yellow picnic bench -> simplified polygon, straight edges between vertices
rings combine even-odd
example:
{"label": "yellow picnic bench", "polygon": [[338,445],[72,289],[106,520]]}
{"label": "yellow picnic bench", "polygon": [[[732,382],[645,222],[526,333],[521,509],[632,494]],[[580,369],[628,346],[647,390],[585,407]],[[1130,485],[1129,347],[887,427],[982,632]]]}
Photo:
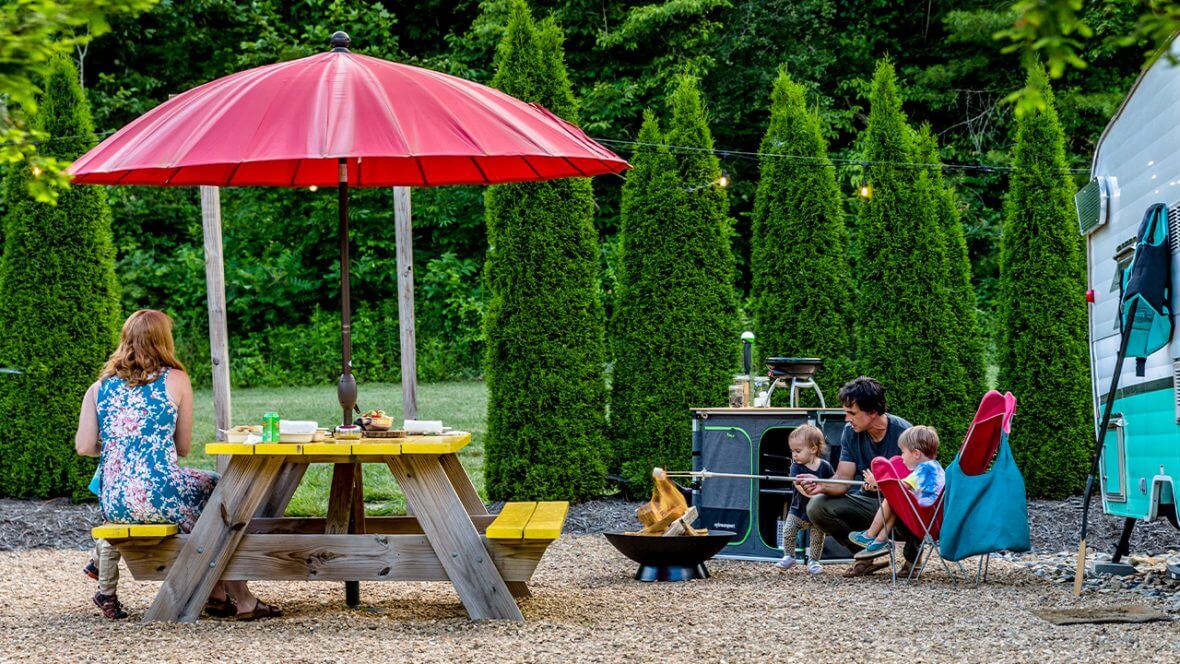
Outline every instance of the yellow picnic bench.
{"label": "yellow picnic bench", "polygon": [[[217,580],[450,581],[471,618],[524,619],[514,598],[529,596],[528,583],[547,547],[559,537],[569,506],[564,502],[523,502],[506,504],[500,515],[490,515],[455,454],[470,442],[470,433],[442,436],[413,436],[393,442],[352,441],[297,444],[252,444],[214,443],[206,445],[206,453],[230,455],[230,463],[191,533],[182,534],[171,524],[106,524],[91,531],[95,537],[112,541],[135,579],[164,581],[144,619],[149,620],[195,621]],[[363,462],[387,465],[404,493],[411,516],[367,517],[364,513],[360,467]],[[284,510],[310,463],[332,463],[334,468],[326,518],[284,518]]]}

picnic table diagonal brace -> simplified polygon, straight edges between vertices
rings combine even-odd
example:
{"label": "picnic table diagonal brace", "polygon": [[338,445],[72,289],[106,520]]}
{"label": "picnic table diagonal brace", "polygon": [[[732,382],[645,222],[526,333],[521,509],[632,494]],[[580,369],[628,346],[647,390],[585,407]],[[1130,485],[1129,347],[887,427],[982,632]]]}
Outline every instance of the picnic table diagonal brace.
{"label": "picnic table diagonal brace", "polygon": [[406,455],[386,457],[386,462],[404,493],[433,549],[472,619],[506,619],[523,621],[523,616],[499,570],[496,566],[455,487],[439,456],[433,455]]}
{"label": "picnic table diagonal brace", "polygon": [[197,522],[145,616],[144,621],[169,621],[192,622],[197,619],[215,584],[222,576],[258,506],[270,495],[282,465],[282,456],[232,456],[226,471],[208,501]]}

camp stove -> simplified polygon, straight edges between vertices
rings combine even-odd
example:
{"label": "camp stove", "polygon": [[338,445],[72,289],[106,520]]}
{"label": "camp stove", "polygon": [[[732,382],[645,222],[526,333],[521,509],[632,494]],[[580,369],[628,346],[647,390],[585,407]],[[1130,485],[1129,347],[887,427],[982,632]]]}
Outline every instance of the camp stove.
{"label": "camp stove", "polygon": [[767,392],[765,404],[769,405],[771,396],[776,388],[781,384],[790,390],[789,408],[798,408],[798,395],[800,389],[812,389],[818,396],[821,408],[826,408],[825,399],[819,387],[814,381],[813,377],[824,364],[821,358],[771,357],[766,359],[766,364],[769,370],[769,374],[774,380]]}

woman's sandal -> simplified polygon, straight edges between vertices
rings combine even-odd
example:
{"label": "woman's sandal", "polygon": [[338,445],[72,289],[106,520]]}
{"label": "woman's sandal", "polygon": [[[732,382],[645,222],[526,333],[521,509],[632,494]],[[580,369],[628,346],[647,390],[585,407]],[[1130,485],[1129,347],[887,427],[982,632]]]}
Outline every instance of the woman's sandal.
{"label": "woman's sandal", "polygon": [[250,611],[242,613],[236,613],[235,618],[238,621],[250,621],[267,618],[276,617],[280,617],[282,613],[280,608],[276,606],[268,604],[256,598],[256,606]]}
{"label": "woman's sandal", "polygon": [[860,560],[844,572],[843,576],[847,578],[866,576],[889,566],[888,562],[876,562],[875,559],[869,559],[865,560]]}
{"label": "woman's sandal", "polygon": [[210,597],[204,606],[203,611],[207,616],[219,618],[226,618],[235,616],[237,613],[237,608],[232,598],[228,596],[221,599]]}

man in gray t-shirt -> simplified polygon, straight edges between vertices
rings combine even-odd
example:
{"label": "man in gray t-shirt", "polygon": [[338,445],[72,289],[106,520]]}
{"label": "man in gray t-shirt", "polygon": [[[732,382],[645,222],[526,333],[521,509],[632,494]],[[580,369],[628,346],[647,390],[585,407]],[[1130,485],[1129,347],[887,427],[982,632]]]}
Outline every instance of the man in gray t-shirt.
{"label": "man in gray t-shirt", "polygon": [[[863,376],[846,383],[838,394],[844,409],[846,425],[841,437],[841,455],[834,477],[846,480],[862,480],[874,457],[890,457],[901,455],[898,441],[903,431],[912,426],[908,421],[886,412],[885,388],[875,379]],[[807,508],[808,519],[818,528],[851,550],[859,548],[848,539],[849,532],[865,529],[871,524],[879,506],[877,485],[869,481],[862,487],[853,490],[849,485],[806,482],[807,475],[799,475],[797,485],[805,495],[813,496]],[[845,576],[862,576],[886,566],[871,559],[859,561],[846,572]],[[911,565],[918,551],[915,539],[907,533],[899,521],[898,528],[906,542],[903,556]]]}

